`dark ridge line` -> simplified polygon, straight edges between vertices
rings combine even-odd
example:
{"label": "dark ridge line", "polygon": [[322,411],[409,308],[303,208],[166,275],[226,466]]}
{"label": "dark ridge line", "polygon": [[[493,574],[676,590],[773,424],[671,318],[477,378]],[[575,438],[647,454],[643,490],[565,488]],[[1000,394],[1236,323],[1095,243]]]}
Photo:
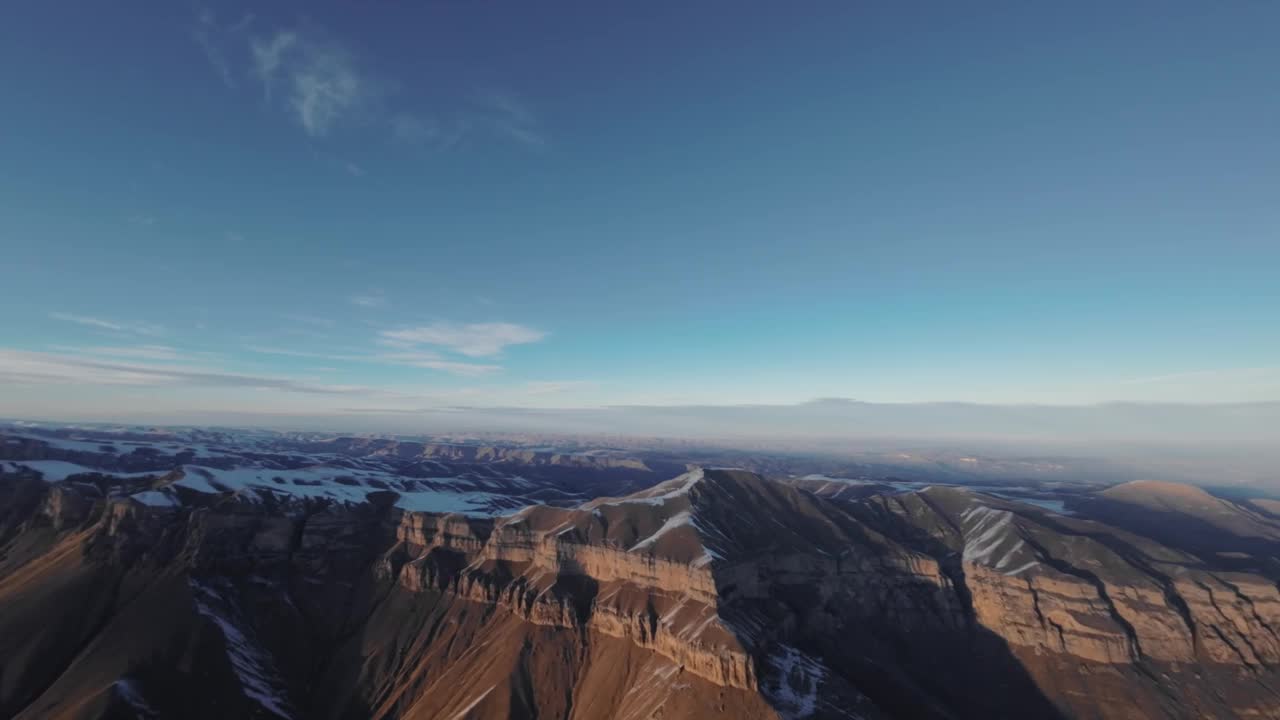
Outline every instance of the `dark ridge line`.
{"label": "dark ridge line", "polygon": [[1238,586],[1219,576],[1217,573],[1209,572],[1208,574],[1220,583],[1227,587],[1235,593],[1238,599],[1248,604],[1251,613],[1256,621],[1278,641],[1280,641],[1280,635],[1277,635],[1276,630],[1269,625],[1258,613],[1255,604],[1251,598],[1241,592]]}
{"label": "dark ridge line", "polygon": [[1104,582],[1095,574],[1072,565],[1068,562],[1053,556],[1046,547],[1028,535],[1024,538],[1041,556],[1044,561],[1058,571],[1087,581],[1093,585],[1099,597],[1106,605],[1112,620],[1123,629],[1129,641],[1131,659],[1137,662],[1145,658],[1134,627],[1119,612],[1117,607],[1107,591]]}
{"label": "dark ridge line", "polygon": [[[1226,637],[1225,633],[1217,623],[1212,623],[1210,627],[1224,644],[1231,648],[1241,660],[1242,664],[1253,673],[1258,672],[1255,663],[1249,661],[1238,647]],[[1222,620],[1229,620],[1219,605],[1211,587],[1196,579],[1195,584],[1207,592],[1210,604]],[[1261,658],[1256,648],[1243,634],[1235,633],[1240,636],[1255,658]]]}
{"label": "dark ridge line", "polygon": [[[1079,531],[1061,523],[1051,516],[1046,516],[1037,521],[1042,525],[1062,535],[1086,538],[1097,542],[1113,552],[1136,569],[1148,575],[1159,583],[1166,600],[1180,616],[1192,639],[1193,651],[1198,653],[1200,644],[1197,626],[1186,601],[1177,591],[1175,584],[1170,576],[1157,570],[1149,561],[1149,556],[1138,548],[1109,533],[1095,533]],[[1153,539],[1139,535],[1145,539],[1164,546]],[[1199,570],[1207,571],[1206,567],[1194,567]]]}

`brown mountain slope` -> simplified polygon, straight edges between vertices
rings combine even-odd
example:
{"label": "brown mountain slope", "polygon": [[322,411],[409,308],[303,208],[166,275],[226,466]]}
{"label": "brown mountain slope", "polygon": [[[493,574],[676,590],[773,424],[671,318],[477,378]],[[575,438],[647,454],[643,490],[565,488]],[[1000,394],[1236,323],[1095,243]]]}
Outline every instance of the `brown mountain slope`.
{"label": "brown mountain slope", "polygon": [[1165,547],[1146,538],[1095,522],[1065,517],[957,489],[933,488],[920,493],[881,498],[868,504],[861,513],[870,523],[910,537],[921,547],[936,543],[933,553],[950,559],[951,572],[963,574],[977,623],[1002,637],[1039,685],[1071,715],[1118,717],[1275,717],[1280,657],[1280,595],[1272,578],[1214,568],[1195,555]]}
{"label": "brown mountain slope", "polygon": [[1275,522],[1245,506],[1217,498],[1200,488],[1184,484],[1153,481],[1135,481],[1111,487],[1103,492],[1101,496],[1108,500],[1133,506],[1155,512],[1174,513],[1197,519],[1231,534],[1247,537],[1255,537],[1273,540],[1280,539],[1280,523]]}
{"label": "brown mountain slope", "polygon": [[1280,520],[1280,500],[1269,499],[1265,498],[1251,498],[1248,502],[1265,513],[1269,518]]}
{"label": "brown mountain slope", "polygon": [[1170,546],[1189,551],[1211,563],[1234,569],[1273,575],[1278,571],[1275,558],[1280,555],[1280,517],[1271,515],[1255,501],[1234,501],[1213,496],[1203,489],[1184,484],[1150,481],[1134,481],[1110,488],[1073,506],[1080,514],[1114,526],[1127,528]]}
{"label": "brown mountain slope", "polygon": [[373,493],[363,505],[278,504],[245,492],[200,506],[153,507],[62,483],[0,478],[6,509],[0,519],[0,716],[30,718],[192,717],[333,718],[698,718],[1277,717],[1280,597],[1271,578],[1208,567],[1201,558],[1102,523],[1068,518],[973,493],[941,488],[838,505],[803,490],[735,470],[696,470],[636,494],[565,508],[535,506],[496,520],[400,510],[392,493]]}

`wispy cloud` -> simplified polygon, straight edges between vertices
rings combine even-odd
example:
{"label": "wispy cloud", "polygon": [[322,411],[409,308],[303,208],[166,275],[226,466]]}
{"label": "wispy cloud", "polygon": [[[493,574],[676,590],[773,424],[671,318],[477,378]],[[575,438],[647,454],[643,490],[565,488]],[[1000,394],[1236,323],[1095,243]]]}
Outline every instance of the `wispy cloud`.
{"label": "wispy cloud", "polygon": [[289,322],[298,323],[320,327],[331,328],[335,326],[335,321],[331,318],[312,315],[291,313],[280,313],[278,317]]}
{"label": "wispy cloud", "polygon": [[451,360],[437,353],[411,350],[392,352],[370,353],[322,353],[275,347],[251,345],[245,348],[249,351],[262,354],[343,362],[352,362],[412,367],[435,370],[463,377],[478,377],[499,373],[504,369],[501,365],[473,363]]}
{"label": "wispy cloud", "polygon": [[273,100],[277,86],[283,86],[283,99],[307,134],[313,137],[324,137],[336,126],[362,114],[378,95],[379,84],[359,68],[352,54],[340,45],[312,29],[280,31],[266,38],[258,38],[250,42],[255,74],[261,80],[267,100]]}
{"label": "wispy cloud", "polygon": [[426,326],[384,331],[380,334],[385,342],[392,345],[407,346],[420,345],[437,346],[471,357],[484,357],[498,355],[508,346],[538,342],[546,337],[546,332],[518,324],[500,322],[459,325],[448,323],[436,323]]}
{"label": "wispy cloud", "polygon": [[337,354],[302,351],[286,348],[256,345],[247,345],[244,349],[254,353],[304,358],[334,360],[345,360],[358,358],[358,356],[350,356]]}
{"label": "wispy cloud", "polygon": [[48,316],[54,319],[110,331],[128,333],[151,336],[163,334],[164,330],[162,326],[145,323],[130,322],[121,322],[94,317],[60,312],[51,312]]}
{"label": "wispy cloud", "polygon": [[332,395],[362,394],[374,396],[387,393],[364,386],[318,384],[288,378],[134,362],[96,359],[60,354],[6,349],[0,349],[0,382],[27,384],[69,383],[101,385],[225,387],[267,389],[298,393]]}
{"label": "wispy cloud", "polygon": [[[508,141],[529,149],[542,149],[547,143],[538,115],[526,100],[508,88],[490,87],[451,97],[434,94],[429,99],[403,91],[413,86],[370,70],[368,64],[333,35],[314,24],[303,23],[293,27],[265,27],[250,14],[233,24],[221,23],[211,8],[198,9],[192,31],[195,43],[218,78],[227,88],[237,89],[246,78],[259,85],[267,104],[288,111],[308,136],[322,139],[343,126],[363,125],[383,130],[399,141],[423,148],[448,151],[472,136]],[[356,177],[365,176],[365,169],[353,163],[342,163],[346,170]]]}
{"label": "wispy cloud", "polygon": [[167,361],[180,361],[188,358],[173,347],[161,345],[141,345],[137,346],[101,346],[79,347],[57,346],[57,350],[79,354],[146,360]]}
{"label": "wispy cloud", "polygon": [[382,353],[374,356],[377,361],[393,364],[441,371],[460,376],[469,377],[476,377],[494,374],[503,371],[502,365],[482,364],[450,360],[435,353],[425,352],[403,352],[401,353]]}
{"label": "wispy cloud", "polygon": [[526,383],[523,388],[524,394],[535,395],[543,395],[558,394],[575,390],[594,388],[599,384],[593,381],[575,380],[577,381],[534,381]]}
{"label": "wispy cloud", "polygon": [[265,96],[271,100],[273,87],[277,77],[277,73],[282,67],[285,53],[291,51],[298,43],[297,34],[291,31],[278,32],[266,39],[256,39],[251,42],[251,48],[254,64],[254,70],[262,83]]}
{"label": "wispy cloud", "polygon": [[348,298],[351,303],[357,306],[367,308],[376,308],[385,306],[387,302],[385,294],[380,291],[356,294]]}
{"label": "wispy cloud", "polygon": [[529,148],[538,149],[546,146],[546,140],[539,130],[537,117],[530,106],[516,94],[510,91],[490,88],[476,93],[474,99],[478,118],[496,134]]}
{"label": "wispy cloud", "polygon": [[146,214],[135,214],[128,218],[129,223],[135,225],[145,227],[153,226],[156,222],[156,218],[152,215]]}
{"label": "wispy cloud", "polygon": [[452,143],[450,139],[456,140],[457,132],[447,132],[438,121],[405,111],[392,116],[390,120],[393,135],[397,140],[414,145],[433,145],[446,146]]}
{"label": "wispy cloud", "polygon": [[209,64],[224,84],[229,88],[234,88],[237,84],[232,73],[231,67],[221,47],[215,40],[214,35],[218,30],[216,18],[212,10],[203,7],[198,14],[198,24],[192,34]]}
{"label": "wispy cloud", "polygon": [[244,14],[236,23],[227,24],[221,23],[213,9],[206,7],[198,7],[195,24],[191,31],[197,46],[220,81],[229,89],[236,89],[239,85],[240,71],[234,59],[244,54],[247,31],[256,17],[252,14]]}
{"label": "wispy cloud", "polygon": [[1122,381],[1122,384],[1152,384],[1214,380],[1237,380],[1280,375],[1280,367],[1256,367],[1252,368],[1230,368],[1188,371],[1141,377],[1132,378]]}
{"label": "wispy cloud", "polygon": [[413,145],[444,151],[460,146],[465,142],[476,138],[512,142],[527,149],[536,150],[544,148],[548,142],[541,128],[539,118],[530,105],[515,93],[508,90],[489,89],[473,93],[457,101],[452,109],[444,112],[400,112],[392,116],[389,121],[393,135],[397,140]]}

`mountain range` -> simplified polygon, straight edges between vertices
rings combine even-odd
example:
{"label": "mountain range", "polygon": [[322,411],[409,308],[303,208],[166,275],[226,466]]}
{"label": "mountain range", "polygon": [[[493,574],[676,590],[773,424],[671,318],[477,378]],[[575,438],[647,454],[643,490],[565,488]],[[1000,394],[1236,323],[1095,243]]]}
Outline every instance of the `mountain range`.
{"label": "mountain range", "polygon": [[1189,485],[1148,481],[1086,487],[1033,482],[927,484],[909,477],[792,474],[636,457],[619,451],[489,446],[367,438],[9,428],[0,438],[0,716],[22,718],[780,718],[1280,718],[1280,506],[1265,497],[1222,497]]}

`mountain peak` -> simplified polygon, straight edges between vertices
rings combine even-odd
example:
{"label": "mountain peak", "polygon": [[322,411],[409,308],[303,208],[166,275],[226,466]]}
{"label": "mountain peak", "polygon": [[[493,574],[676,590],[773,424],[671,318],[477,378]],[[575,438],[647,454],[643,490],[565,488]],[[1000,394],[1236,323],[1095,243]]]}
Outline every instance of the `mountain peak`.
{"label": "mountain peak", "polygon": [[1144,479],[1127,482],[1109,488],[1101,493],[1105,496],[1114,499],[1163,497],[1202,502],[1211,502],[1216,499],[1202,488],[1184,483]]}

